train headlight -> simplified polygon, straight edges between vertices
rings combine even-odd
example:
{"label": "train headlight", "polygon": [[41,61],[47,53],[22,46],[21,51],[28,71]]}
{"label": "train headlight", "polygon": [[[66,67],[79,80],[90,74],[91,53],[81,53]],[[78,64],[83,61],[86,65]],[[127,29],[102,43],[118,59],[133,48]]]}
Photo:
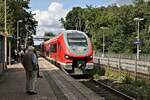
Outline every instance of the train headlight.
{"label": "train headlight", "polygon": [[93,58],[92,54],[90,57],[91,58]]}
{"label": "train headlight", "polygon": [[90,57],[89,55],[87,59],[92,60],[93,58],[92,54]]}
{"label": "train headlight", "polygon": [[70,57],[66,55],[65,54],[65,58],[68,59]]}

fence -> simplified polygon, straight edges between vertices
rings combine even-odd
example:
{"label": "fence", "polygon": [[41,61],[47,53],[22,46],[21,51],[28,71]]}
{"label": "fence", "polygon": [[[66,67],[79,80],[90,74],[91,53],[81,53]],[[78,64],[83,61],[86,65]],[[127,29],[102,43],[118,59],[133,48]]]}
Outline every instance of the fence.
{"label": "fence", "polygon": [[149,76],[148,77],[150,80],[150,62],[147,60],[144,61],[144,59],[139,61],[137,60],[135,55],[134,54],[134,59],[129,58],[129,57],[130,56],[126,55],[127,56],[119,54],[115,55],[114,54],[112,55],[105,55],[105,57],[101,57],[101,53],[96,53],[98,54],[94,54],[94,63],[102,64],[113,67],[114,68],[116,68],[121,71],[123,70],[126,71],[134,72],[135,78],[136,79],[139,74],[144,76],[141,77]]}
{"label": "fence", "polygon": [[[122,59],[126,59],[135,60],[136,56],[136,54],[128,54],[120,53],[122,54],[109,53],[105,53],[105,57],[114,58],[118,58],[120,55]],[[150,61],[150,54],[140,54],[139,57],[140,55],[139,60],[142,61]],[[95,51],[94,56],[98,57],[102,57],[102,53],[98,52],[96,52]]]}

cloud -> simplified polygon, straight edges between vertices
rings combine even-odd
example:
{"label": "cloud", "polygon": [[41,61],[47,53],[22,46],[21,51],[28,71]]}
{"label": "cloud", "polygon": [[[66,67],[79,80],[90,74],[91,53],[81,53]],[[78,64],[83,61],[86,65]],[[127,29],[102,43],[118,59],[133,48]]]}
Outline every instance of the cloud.
{"label": "cloud", "polygon": [[64,28],[62,28],[62,26],[59,20],[61,19],[59,18],[65,17],[67,13],[67,10],[64,9],[62,4],[58,2],[52,2],[49,6],[47,10],[45,11],[37,10],[32,12],[36,14],[34,17],[38,22],[37,33],[37,35],[44,35],[45,32],[52,32],[56,33],[62,31],[60,30],[64,30]]}
{"label": "cloud", "polygon": [[116,0],[116,3],[123,5],[124,4],[132,4],[132,0]]}

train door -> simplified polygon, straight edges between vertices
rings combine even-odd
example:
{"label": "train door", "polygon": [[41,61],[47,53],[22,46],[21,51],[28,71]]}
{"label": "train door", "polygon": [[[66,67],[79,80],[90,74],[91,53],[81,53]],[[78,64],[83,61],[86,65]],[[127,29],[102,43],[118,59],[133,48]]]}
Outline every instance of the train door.
{"label": "train door", "polygon": [[60,63],[58,62],[62,62],[62,58],[63,60],[62,56],[63,56],[61,49],[62,50],[61,44],[58,42],[57,47],[57,63],[58,61],[57,65],[60,66]]}
{"label": "train door", "polygon": [[58,63],[60,60],[60,43],[58,41],[57,45],[57,49],[56,56],[57,63],[56,61],[56,66],[59,66],[59,63]]}
{"label": "train door", "polygon": [[57,58],[58,60],[57,54],[58,50],[57,49],[57,42],[55,45],[55,65],[57,65]]}
{"label": "train door", "polygon": [[50,59],[51,57],[53,61],[51,62],[56,65],[57,59],[57,44],[55,43],[53,44],[51,44],[50,47]]}

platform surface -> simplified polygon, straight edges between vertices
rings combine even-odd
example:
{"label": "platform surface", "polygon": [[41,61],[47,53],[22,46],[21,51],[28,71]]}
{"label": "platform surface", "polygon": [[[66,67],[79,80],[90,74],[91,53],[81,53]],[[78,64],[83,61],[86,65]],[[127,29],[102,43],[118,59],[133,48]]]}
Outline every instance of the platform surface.
{"label": "platform surface", "polygon": [[38,94],[34,95],[29,95],[25,93],[25,81],[26,81],[24,68],[23,68],[22,64],[16,64],[10,65],[8,66],[8,70],[9,71],[5,72],[4,78],[1,82],[0,80],[0,100],[104,100],[103,98],[99,96],[83,85],[77,81],[72,78],[68,75],[64,73],[59,69],[44,59],[40,57],[39,61],[40,69],[40,73],[43,77],[42,78],[38,78]]}

